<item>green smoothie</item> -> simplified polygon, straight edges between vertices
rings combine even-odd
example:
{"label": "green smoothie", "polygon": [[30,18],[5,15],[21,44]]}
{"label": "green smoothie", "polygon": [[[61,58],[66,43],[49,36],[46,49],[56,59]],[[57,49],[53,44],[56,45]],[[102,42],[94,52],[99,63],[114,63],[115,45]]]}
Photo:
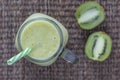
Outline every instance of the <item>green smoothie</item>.
{"label": "green smoothie", "polygon": [[55,62],[56,60],[62,53],[63,48],[65,47],[68,41],[68,33],[64,26],[59,22],[55,19],[47,15],[39,13],[36,13],[32,15],[26,19],[20,27],[17,34],[16,39],[16,43],[15,41],[16,48],[20,51],[21,51],[27,48],[27,47],[32,48],[32,50],[29,55],[25,57],[28,60],[36,64],[43,66],[47,66]]}
{"label": "green smoothie", "polygon": [[28,24],[24,29],[21,35],[21,44],[23,49],[26,49],[28,47],[32,48],[32,52],[28,55],[31,57],[35,59],[42,60],[48,59],[50,57],[54,55],[57,51],[60,45],[60,38],[59,34],[57,30],[54,26],[54,25],[47,21],[37,20],[39,21],[34,21]]}

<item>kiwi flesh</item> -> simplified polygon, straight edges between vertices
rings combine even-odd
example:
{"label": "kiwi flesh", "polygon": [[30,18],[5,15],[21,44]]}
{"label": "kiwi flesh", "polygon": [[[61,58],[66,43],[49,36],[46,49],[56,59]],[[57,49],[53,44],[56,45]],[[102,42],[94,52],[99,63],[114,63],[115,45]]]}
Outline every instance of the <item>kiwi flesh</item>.
{"label": "kiwi flesh", "polygon": [[85,46],[85,53],[88,58],[96,61],[102,61],[106,60],[109,56],[112,48],[112,41],[109,35],[104,32],[103,32],[99,31],[101,32],[96,32],[92,34],[89,36]]}
{"label": "kiwi flesh", "polygon": [[88,30],[92,29],[96,27],[104,21],[105,17],[105,13],[103,7],[98,3],[94,1],[90,1],[88,2],[87,2],[78,7],[75,13],[75,16],[78,22],[78,23],[82,29]]}

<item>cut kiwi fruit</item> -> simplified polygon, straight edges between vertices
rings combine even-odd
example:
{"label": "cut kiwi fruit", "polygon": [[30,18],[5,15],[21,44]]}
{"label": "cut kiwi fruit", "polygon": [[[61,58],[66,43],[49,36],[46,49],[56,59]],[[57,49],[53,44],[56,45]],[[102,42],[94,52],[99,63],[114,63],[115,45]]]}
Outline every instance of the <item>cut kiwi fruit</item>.
{"label": "cut kiwi fruit", "polygon": [[109,56],[112,48],[112,41],[109,35],[108,35],[104,32],[99,31],[101,32],[96,32],[92,34],[89,36],[85,46],[85,53],[88,58],[96,61],[102,61],[106,60]]}
{"label": "cut kiwi fruit", "polygon": [[91,1],[87,2],[78,7],[75,13],[75,16],[78,22],[78,23],[82,29],[89,30],[94,28],[104,21],[105,17],[105,13],[103,7],[96,2],[94,1]]}

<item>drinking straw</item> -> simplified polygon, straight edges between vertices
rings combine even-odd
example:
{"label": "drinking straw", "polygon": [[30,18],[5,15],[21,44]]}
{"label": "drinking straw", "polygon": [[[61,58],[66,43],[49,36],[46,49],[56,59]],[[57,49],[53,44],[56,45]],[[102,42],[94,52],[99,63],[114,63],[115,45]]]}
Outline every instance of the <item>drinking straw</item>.
{"label": "drinking straw", "polygon": [[11,65],[21,59],[27,55],[31,52],[31,48],[26,48],[25,50],[19,53],[8,60],[7,59],[7,64],[10,65]]}

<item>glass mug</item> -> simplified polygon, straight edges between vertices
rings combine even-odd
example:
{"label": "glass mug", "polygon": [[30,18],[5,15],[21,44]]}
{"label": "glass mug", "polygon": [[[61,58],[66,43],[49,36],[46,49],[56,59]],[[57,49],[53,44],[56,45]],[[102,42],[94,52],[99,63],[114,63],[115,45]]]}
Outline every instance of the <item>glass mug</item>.
{"label": "glass mug", "polygon": [[16,38],[15,45],[18,50],[21,51],[28,47],[32,48],[32,50],[25,58],[29,61],[42,66],[46,66],[50,65],[56,61],[58,57],[62,57],[65,60],[72,63],[76,63],[78,61],[78,57],[71,52],[70,50],[65,48],[66,45],[68,41],[68,33],[64,26],[59,22],[55,19],[47,15],[40,13],[36,13],[34,14],[33,14],[25,20],[23,24],[20,27],[17,33]]}

